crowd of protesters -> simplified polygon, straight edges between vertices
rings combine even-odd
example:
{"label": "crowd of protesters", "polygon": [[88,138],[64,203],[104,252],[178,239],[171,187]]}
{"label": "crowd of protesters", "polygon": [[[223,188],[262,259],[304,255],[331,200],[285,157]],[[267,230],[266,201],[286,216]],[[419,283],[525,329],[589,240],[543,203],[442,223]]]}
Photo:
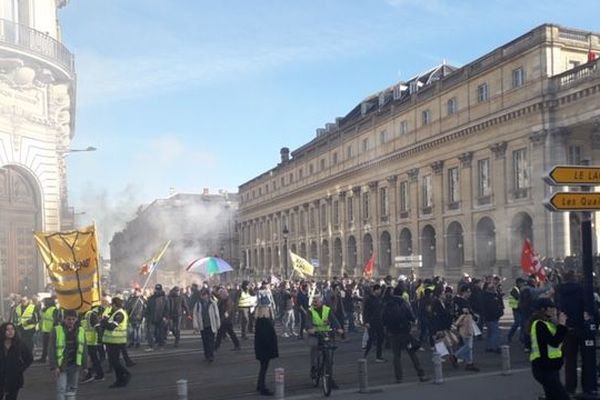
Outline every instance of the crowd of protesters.
{"label": "crowd of protesters", "polygon": [[[392,363],[396,382],[402,382],[401,352],[407,353],[420,380],[425,381],[429,379],[419,360],[419,351],[437,351],[452,368],[459,368],[462,362],[466,371],[479,372],[473,342],[478,339],[484,340],[486,352],[500,353],[500,346],[518,338],[524,352],[531,353],[534,376],[544,387],[548,398],[568,398],[577,388],[577,354],[584,340],[585,327],[597,313],[584,311],[582,286],[578,276],[570,270],[543,282],[532,276],[519,278],[509,286],[501,277],[491,275],[479,279],[466,276],[454,285],[449,285],[443,278],[417,279],[413,276],[354,279],[343,277],[326,280],[304,279],[281,281],[274,277],[266,281],[250,281],[212,284],[208,281],[183,288],[175,286],[167,290],[160,284],[144,292],[138,287],[103,298],[102,304],[83,315],[61,311],[53,296],[43,299],[13,296],[9,321],[0,327],[0,337],[6,340],[7,346],[0,356],[0,390],[15,398],[23,382],[23,372],[30,365],[34,348],[39,348],[37,362],[48,362],[56,375],[58,396],[77,389],[78,384],[104,380],[103,362],[106,358],[117,379],[110,387],[125,387],[132,376],[127,368],[135,366],[126,349],[146,346],[146,351],[162,350],[171,340],[174,347],[179,347],[182,330],[191,330],[201,337],[205,360],[210,364],[227,337],[236,352],[244,347],[251,334],[255,334],[255,350],[260,366],[257,390],[264,395],[273,394],[265,387],[264,378],[269,360],[278,356],[276,330],[282,338],[305,339],[315,328],[314,309],[326,308],[334,331],[338,331],[343,342],[351,334],[362,335],[361,343],[365,358],[374,353],[375,363],[385,363],[384,350],[387,342],[392,353]],[[501,335],[499,321],[506,311],[509,307],[514,321],[506,336]],[[557,354],[542,349],[541,343],[557,343],[563,343],[559,362],[548,363],[548,358],[557,358]],[[14,362],[15,354],[23,354],[16,374],[7,373],[9,362]],[[565,386],[555,379],[565,359]],[[590,384],[584,381],[581,388],[586,394],[592,391]],[[85,375],[79,379],[78,370],[85,366]]]}

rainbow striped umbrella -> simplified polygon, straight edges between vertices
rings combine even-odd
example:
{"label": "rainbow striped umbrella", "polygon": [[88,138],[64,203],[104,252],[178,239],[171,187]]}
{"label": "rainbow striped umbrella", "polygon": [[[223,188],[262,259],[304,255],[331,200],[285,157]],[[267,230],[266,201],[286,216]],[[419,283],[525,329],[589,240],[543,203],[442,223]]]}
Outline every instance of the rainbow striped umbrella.
{"label": "rainbow striped umbrella", "polygon": [[233,269],[227,262],[220,258],[216,257],[204,257],[206,258],[197,259],[192,262],[186,269],[187,272],[189,272],[207,276],[209,276],[226,272],[233,271]]}

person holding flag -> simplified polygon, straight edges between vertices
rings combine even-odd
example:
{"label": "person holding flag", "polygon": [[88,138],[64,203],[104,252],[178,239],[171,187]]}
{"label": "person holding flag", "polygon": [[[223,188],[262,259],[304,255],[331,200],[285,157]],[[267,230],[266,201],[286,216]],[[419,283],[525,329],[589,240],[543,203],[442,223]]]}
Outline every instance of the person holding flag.
{"label": "person holding flag", "polygon": [[370,278],[373,276],[375,264],[375,254],[372,254],[371,256],[365,265],[364,269],[363,270],[363,275],[368,278]]}

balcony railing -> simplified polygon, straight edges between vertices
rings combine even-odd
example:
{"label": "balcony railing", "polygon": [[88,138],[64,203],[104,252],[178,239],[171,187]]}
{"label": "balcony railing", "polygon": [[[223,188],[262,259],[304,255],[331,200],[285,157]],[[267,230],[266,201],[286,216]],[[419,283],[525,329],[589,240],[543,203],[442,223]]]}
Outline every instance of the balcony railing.
{"label": "balcony railing", "polygon": [[0,19],[0,43],[9,46],[30,51],[52,62],[55,62],[66,69],[72,74],[74,71],[74,57],[64,45],[55,39],[48,35],[24,25],[18,24],[10,20]]}
{"label": "balcony railing", "polygon": [[566,71],[551,78],[552,79],[552,83],[551,87],[556,91],[567,88],[580,81],[588,78],[600,76],[600,59],[589,62]]}

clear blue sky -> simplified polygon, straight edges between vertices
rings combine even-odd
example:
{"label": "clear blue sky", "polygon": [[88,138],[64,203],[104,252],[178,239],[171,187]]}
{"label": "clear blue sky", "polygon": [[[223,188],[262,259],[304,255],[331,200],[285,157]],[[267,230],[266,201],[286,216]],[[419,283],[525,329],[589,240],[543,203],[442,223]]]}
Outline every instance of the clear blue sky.
{"label": "clear blue sky", "polygon": [[100,201],[110,207],[126,208],[167,195],[171,185],[178,191],[201,191],[203,187],[233,191],[242,183],[273,166],[279,161],[279,149],[285,145],[293,149],[313,138],[316,129],[346,113],[363,98],[399,80],[406,79],[445,60],[458,67],[545,22],[598,31],[599,0],[571,0],[551,1],[529,0],[484,1],[448,0],[127,0],[73,0],[60,13],[65,44],[76,55],[78,79],[76,133],[72,148],[94,145],[99,151],[69,155],[68,174],[71,204],[94,214],[92,203]]}

